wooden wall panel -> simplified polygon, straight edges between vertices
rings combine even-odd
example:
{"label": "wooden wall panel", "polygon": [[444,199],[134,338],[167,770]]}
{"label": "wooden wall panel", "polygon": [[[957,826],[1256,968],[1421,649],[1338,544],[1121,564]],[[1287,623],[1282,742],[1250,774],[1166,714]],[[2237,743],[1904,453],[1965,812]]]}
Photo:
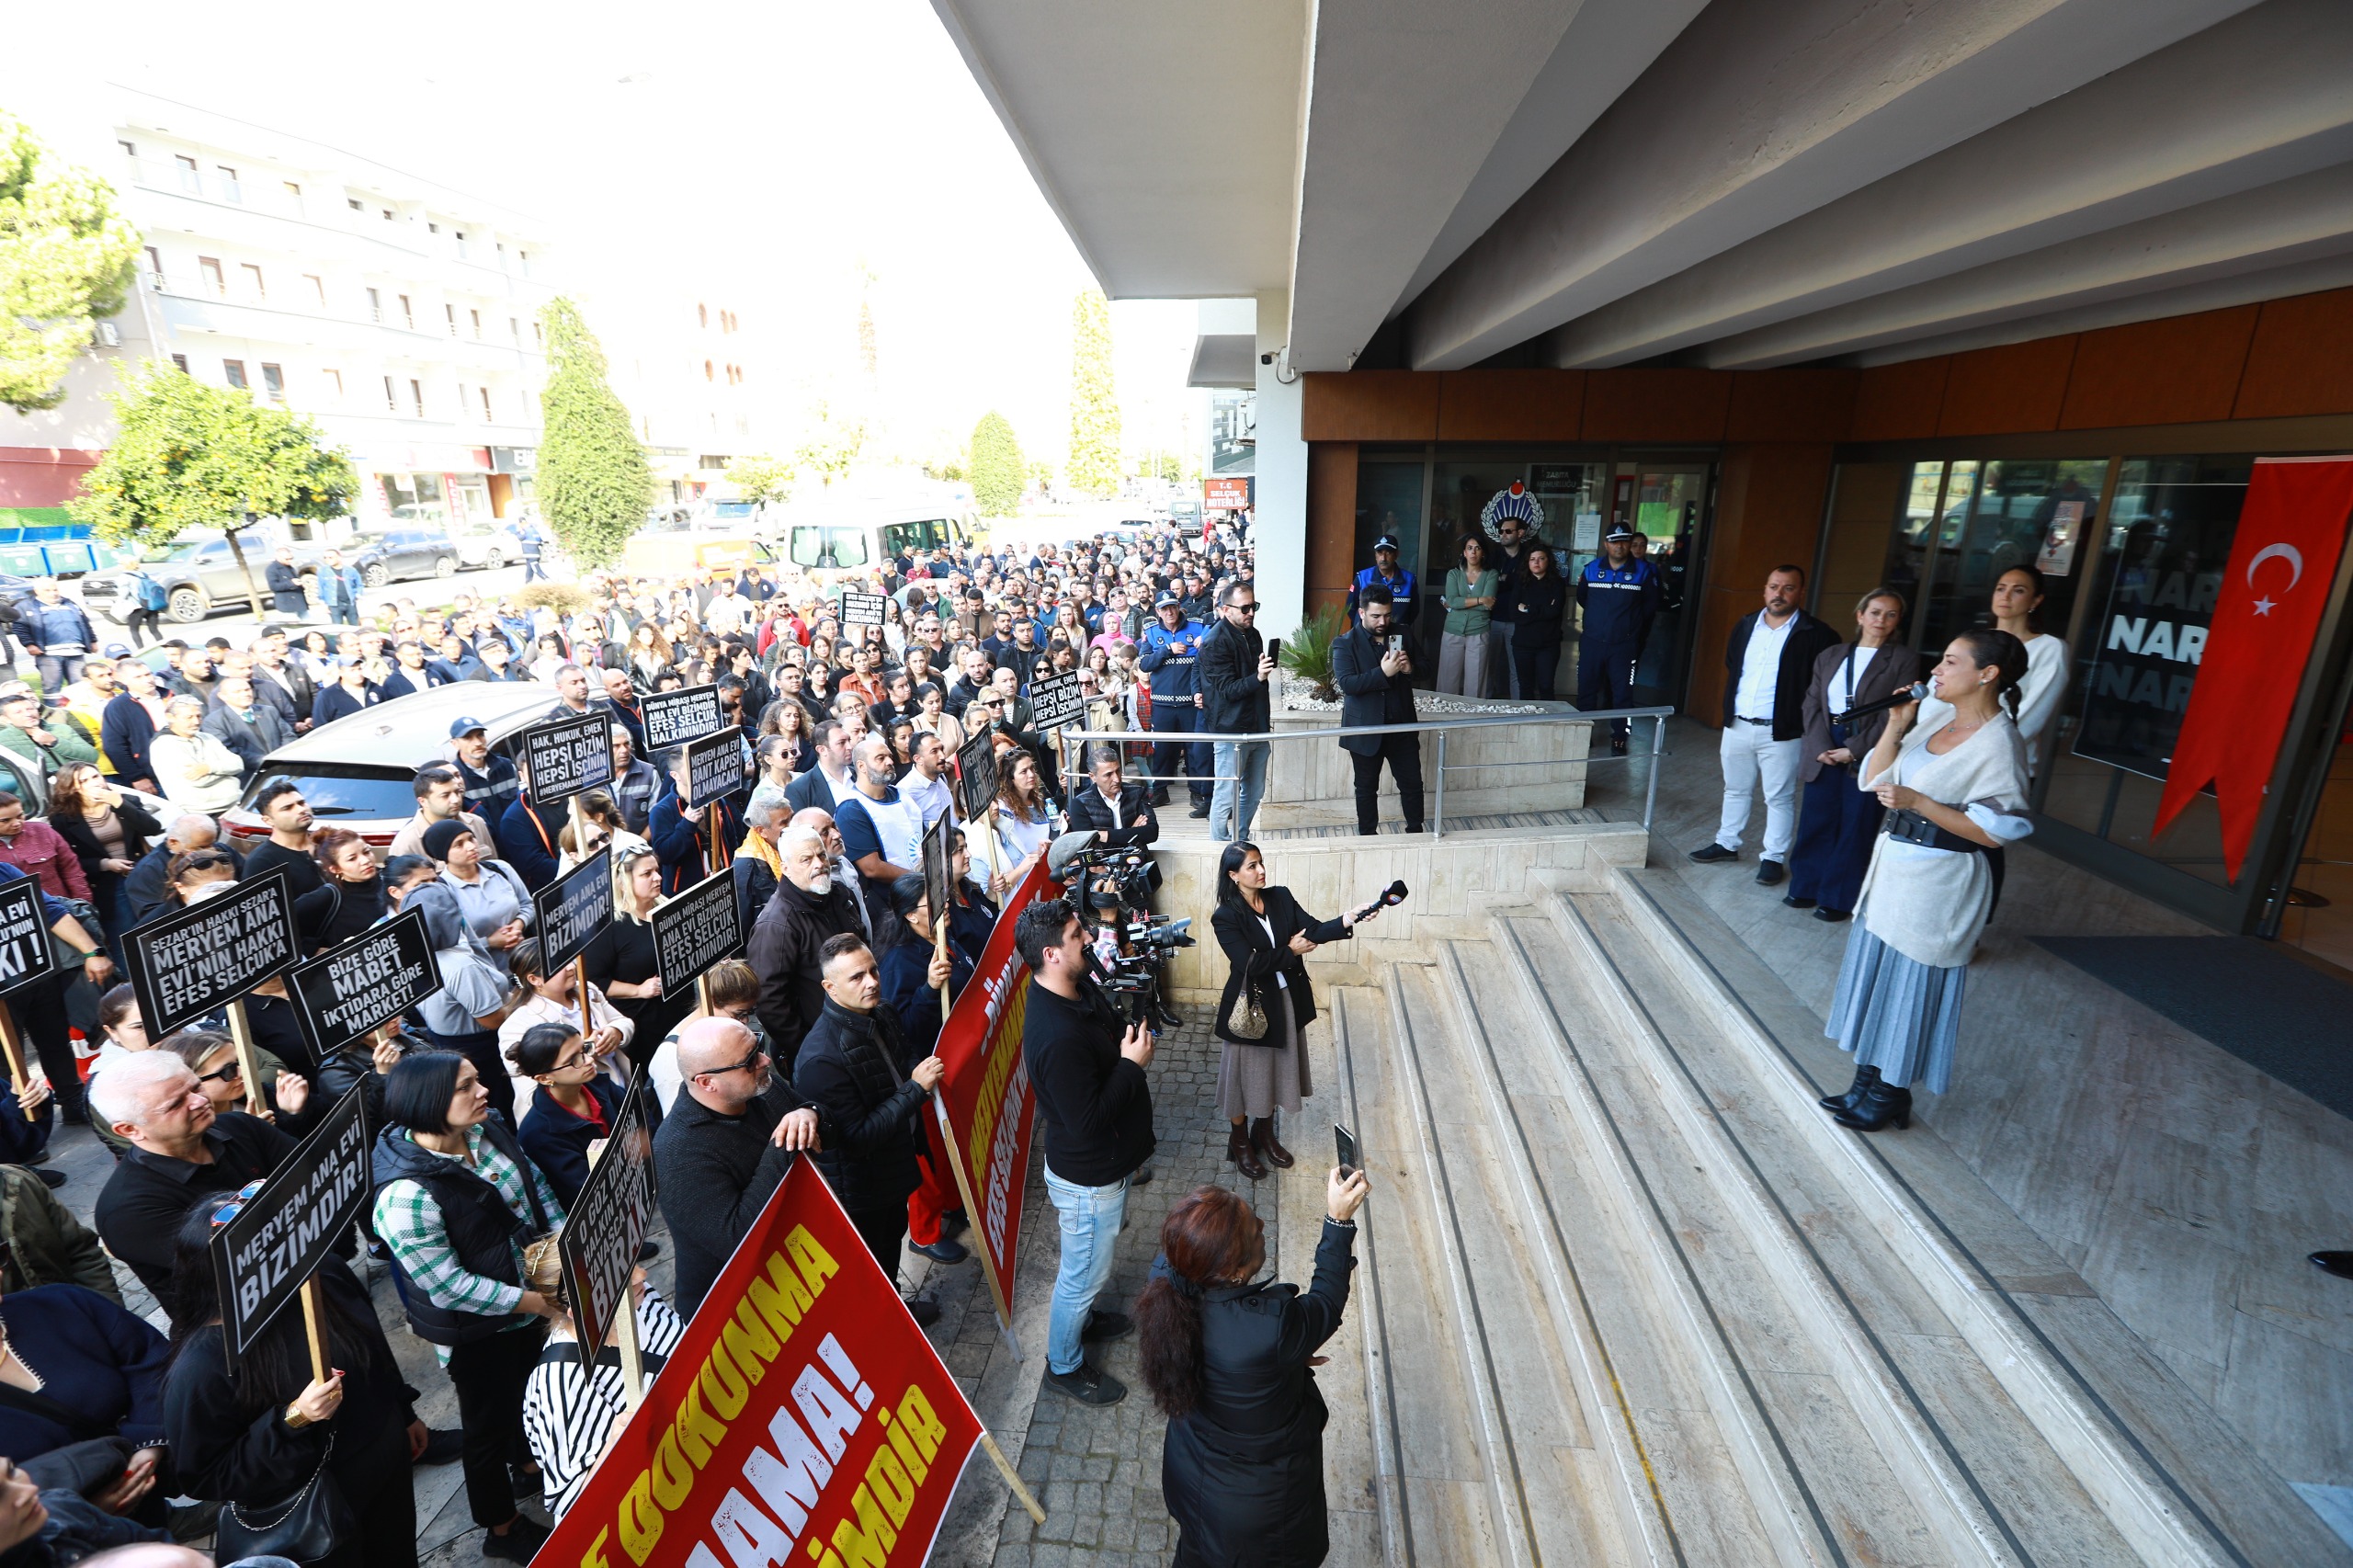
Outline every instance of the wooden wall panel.
{"label": "wooden wall panel", "polygon": [[1675,369],[1620,369],[1587,373],[1582,435],[1586,441],[1714,443],[1724,439],[1734,377],[1730,371]]}
{"label": "wooden wall panel", "polygon": [[1579,370],[1529,369],[1445,372],[1440,377],[1437,438],[1448,440],[1576,441],[1580,437],[1586,373]]}
{"label": "wooden wall panel", "polygon": [[1817,442],[1844,440],[1851,426],[1860,371],[1837,369],[1788,369],[1734,374],[1726,439],[1734,442],[1792,441]]}
{"label": "wooden wall panel", "polygon": [[2261,307],[2249,304],[2083,333],[2075,351],[2059,426],[2070,429],[2212,421],[2230,417]]}
{"label": "wooden wall panel", "polygon": [[1437,437],[1440,376],[1403,370],[1308,373],[1302,379],[1302,434],[1307,441],[1427,441]]}
{"label": "wooden wall panel", "polygon": [[1309,449],[1304,612],[1310,616],[1323,604],[1344,605],[1355,568],[1352,559],[1356,523],[1358,447],[1355,442],[1315,442]]}
{"label": "wooden wall panel", "polygon": [[2271,301],[2262,304],[2231,416],[2238,418],[2257,418],[2353,412],[2353,288]]}
{"label": "wooden wall panel", "polygon": [[1705,581],[1684,705],[1686,712],[1712,726],[1720,722],[1724,676],[1722,653],[1733,623],[1760,605],[1763,581],[1774,566],[1793,562],[1812,570],[1832,470],[1831,443],[1733,444],[1724,450],[1717,507],[1711,525]]}
{"label": "wooden wall panel", "polygon": [[1940,436],[1971,436],[2051,430],[2056,428],[2077,343],[2076,334],[1964,352],[1952,357],[1938,431]]}
{"label": "wooden wall panel", "polygon": [[1939,356],[1870,368],[1860,372],[1848,439],[1869,441],[1928,438],[1937,434],[1951,361],[1949,356]]}

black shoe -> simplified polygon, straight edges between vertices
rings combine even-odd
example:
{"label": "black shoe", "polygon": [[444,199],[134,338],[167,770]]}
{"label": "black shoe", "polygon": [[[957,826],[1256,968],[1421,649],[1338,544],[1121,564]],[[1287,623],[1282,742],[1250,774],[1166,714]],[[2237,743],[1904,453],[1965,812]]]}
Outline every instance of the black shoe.
{"label": "black shoe", "polygon": [[936,1301],[926,1297],[905,1299],[904,1302],[916,1325],[926,1328],[938,1323],[942,1311]]}
{"label": "black shoe", "polygon": [[1130,1187],[1138,1187],[1148,1184],[1153,1180],[1154,1172],[1152,1165],[1148,1163],[1135,1170],[1128,1179]]}
{"label": "black shoe", "polygon": [[500,1535],[485,1530],[482,1548],[483,1555],[503,1559],[521,1564],[528,1564],[551,1532],[519,1512],[506,1534]]}
{"label": "black shoe", "polygon": [[458,1462],[462,1456],[463,1434],[461,1429],[429,1429],[424,1452],[413,1462],[421,1465],[438,1465]]}
{"label": "black shoe", "polygon": [[942,1238],[931,1244],[908,1243],[911,1250],[944,1265],[956,1265],[966,1261],[970,1255],[969,1250],[957,1242],[947,1237],[943,1231]]}
{"label": "black shoe", "polygon": [[1196,819],[1206,819],[1210,813],[1210,807],[1205,802],[1192,806],[1188,812],[1188,817]]}
{"label": "black shoe", "polygon": [[1786,906],[1798,910],[1806,910],[1815,907],[1816,901],[1811,898],[1803,898],[1793,893],[1784,896],[1782,902]]}
{"label": "black shoe", "polygon": [[36,1168],[33,1173],[49,1187],[54,1189],[63,1187],[70,1178],[63,1173],[47,1168]]}
{"label": "black shoe", "polygon": [[1843,1093],[1821,1097],[1817,1103],[1826,1110],[1836,1112],[1851,1110],[1861,1098],[1871,1085],[1878,1082],[1880,1074],[1876,1067],[1869,1065],[1858,1066],[1855,1076],[1847,1090]]}
{"label": "black shoe", "polygon": [[1181,1014],[1164,999],[1158,1001],[1155,1007],[1155,1018],[1164,1028],[1174,1028],[1182,1027],[1184,1020]]}
{"label": "black shoe", "polygon": [[1134,1324],[1129,1315],[1114,1311],[1097,1308],[1092,1311],[1081,1332],[1082,1342],[1101,1343],[1123,1338],[1133,1331]]}
{"label": "black shoe", "polygon": [[1847,920],[1851,915],[1851,911],[1838,911],[1823,908],[1814,910],[1813,918],[1827,923],[1836,923]]}
{"label": "black shoe", "polygon": [[1042,1381],[1045,1386],[1086,1404],[1106,1406],[1120,1403],[1126,1396],[1128,1388],[1117,1379],[1084,1363],[1070,1372],[1047,1371]]}
{"label": "black shoe", "polygon": [[1150,803],[1155,807],[1165,807],[1171,803],[1168,790],[1164,787],[1155,787],[1150,796]]}
{"label": "black shoe", "polygon": [[2309,1255],[2309,1261],[2325,1272],[2343,1278],[2353,1278],[2353,1251],[2318,1251]]}
{"label": "black shoe", "polygon": [[1610,749],[1613,756],[1626,756],[1629,750],[1629,741],[1625,735],[1619,735],[1612,738]]}
{"label": "black shoe", "polygon": [[941,1223],[941,1234],[944,1239],[953,1239],[962,1233],[969,1226],[969,1217],[963,1209],[952,1209],[943,1212]]}
{"label": "black shoe", "polygon": [[1760,885],[1768,886],[1779,885],[1786,878],[1786,869],[1781,861],[1770,859],[1761,859],[1754,880]]}
{"label": "black shoe", "polygon": [[660,1256],[660,1244],[648,1239],[641,1243],[638,1254],[638,1262],[642,1264],[653,1261]]}
{"label": "black shoe", "polygon": [[1908,1088],[1893,1086],[1882,1081],[1872,1084],[1852,1108],[1836,1113],[1835,1118],[1839,1125],[1866,1132],[1880,1131],[1892,1122],[1899,1129],[1908,1129],[1912,1100]]}
{"label": "black shoe", "polygon": [[1711,842],[1688,853],[1688,859],[1698,863],[1708,864],[1734,861],[1738,858],[1737,851],[1724,846],[1717,843]]}

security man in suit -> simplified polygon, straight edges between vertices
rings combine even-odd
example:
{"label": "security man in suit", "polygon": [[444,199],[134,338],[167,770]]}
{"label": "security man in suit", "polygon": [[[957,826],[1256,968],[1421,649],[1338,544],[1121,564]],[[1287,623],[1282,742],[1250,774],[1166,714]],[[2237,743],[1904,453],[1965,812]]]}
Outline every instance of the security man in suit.
{"label": "security man in suit", "polygon": [[[1575,600],[1582,612],[1577,707],[1587,711],[1631,706],[1637,662],[1664,597],[1664,585],[1654,567],[1633,553],[1635,531],[1622,520],[1613,525],[1604,541],[1604,553],[1586,564],[1575,587]],[[1628,748],[1626,722],[1610,721],[1612,754],[1625,755]]]}
{"label": "security man in suit", "polygon": [[[1208,628],[1186,616],[1178,594],[1165,590],[1156,598],[1157,623],[1146,629],[1140,645],[1140,665],[1150,682],[1149,728],[1159,733],[1190,733],[1201,731],[1202,690],[1199,677],[1198,656]],[[1156,743],[1153,755],[1154,786],[1150,796],[1154,804],[1168,804],[1167,781],[1182,771],[1188,780],[1191,817],[1207,818],[1211,796],[1211,746],[1204,743]]]}

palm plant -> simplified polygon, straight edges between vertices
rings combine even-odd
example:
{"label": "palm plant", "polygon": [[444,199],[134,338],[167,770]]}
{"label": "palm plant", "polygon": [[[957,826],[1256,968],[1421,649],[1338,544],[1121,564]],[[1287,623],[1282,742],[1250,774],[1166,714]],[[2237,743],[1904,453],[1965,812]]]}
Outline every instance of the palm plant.
{"label": "palm plant", "polygon": [[1313,696],[1319,701],[1336,701],[1339,695],[1332,675],[1332,645],[1347,630],[1345,615],[1337,606],[1324,605],[1283,641],[1280,662],[1283,667],[1310,686]]}

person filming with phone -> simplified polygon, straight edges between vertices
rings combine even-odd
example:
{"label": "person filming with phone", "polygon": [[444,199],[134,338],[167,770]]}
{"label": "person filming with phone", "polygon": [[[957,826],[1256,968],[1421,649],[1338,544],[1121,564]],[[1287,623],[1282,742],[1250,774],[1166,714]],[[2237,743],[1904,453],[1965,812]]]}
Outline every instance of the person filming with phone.
{"label": "person filming with phone", "polygon": [[[1330,657],[1334,681],[1342,690],[1342,728],[1410,723],[1417,720],[1411,658],[1393,626],[1391,591],[1375,582],[1358,594],[1357,627],[1333,642]],[[1424,790],[1419,733],[1344,737],[1339,744],[1351,754],[1358,834],[1370,836],[1378,833],[1378,793],[1381,764],[1385,758],[1397,789],[1408,834],[1424,831]]]}

